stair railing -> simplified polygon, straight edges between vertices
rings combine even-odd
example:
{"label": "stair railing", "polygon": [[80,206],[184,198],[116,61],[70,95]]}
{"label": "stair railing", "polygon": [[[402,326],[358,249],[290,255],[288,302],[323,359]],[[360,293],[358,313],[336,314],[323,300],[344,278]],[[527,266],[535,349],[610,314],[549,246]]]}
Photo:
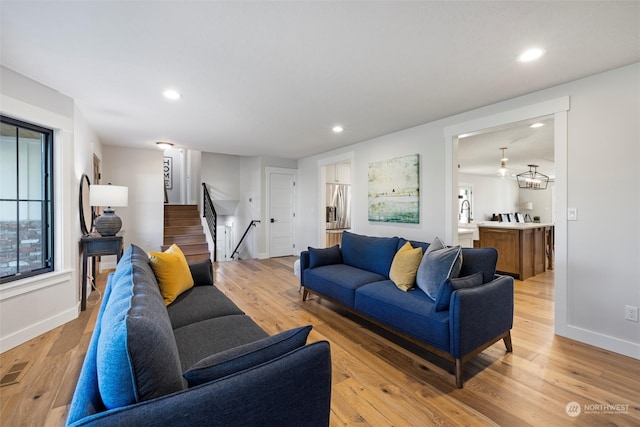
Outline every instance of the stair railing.
{"label": "stair railing", "polygon": [[254,225],[255,227],[257,223],[260,223],[260,220],[252,220],[245,231],[239,242],[236,247],[232,253],[231,258],[232,259],[238,251],[240,246],[250,230]]}
{"label": "stair railing", "polygon": [[206,185],[206,183],[202,183],[203,191],[203,217],[205,217],[208,225],[209,230],[213,240],[214,251],[213,252],[214,262],[217,261],[217,213],[214,206]]}

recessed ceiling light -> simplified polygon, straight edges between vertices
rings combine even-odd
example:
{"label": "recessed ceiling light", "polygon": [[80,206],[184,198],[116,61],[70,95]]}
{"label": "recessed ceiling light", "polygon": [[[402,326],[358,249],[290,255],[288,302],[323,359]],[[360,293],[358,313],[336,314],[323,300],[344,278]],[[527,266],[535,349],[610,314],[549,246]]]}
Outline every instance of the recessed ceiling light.
{"label": "recessed ceiling light", "polygon": [[177,100],[182,98],[182,94],[177,91],[172,89],[168,89],[163,92],[163,95],[168,99],[173,100]]}
{"label": "recessed ceiling light", "polygon": [[337,125],[333,127],[332,130],[335,133],[342,133],[344,130],[343,126]]}
{"label": "recessed ceiling light", "polygon": [[536,123],[535,123],[531,125],[530,126],[530,127],[536,129],[534,128],[539,128],[545,126],[545,124],[540,122]]}
{"label": "recessed ceiling light", "polygon": [[520,62],[529,62],[534,61],[538,59],[543,56],[546,52],[546,50],[541,48],[533,48],[528,50],[527,50],[520,54],[518,58],[519,63]]}

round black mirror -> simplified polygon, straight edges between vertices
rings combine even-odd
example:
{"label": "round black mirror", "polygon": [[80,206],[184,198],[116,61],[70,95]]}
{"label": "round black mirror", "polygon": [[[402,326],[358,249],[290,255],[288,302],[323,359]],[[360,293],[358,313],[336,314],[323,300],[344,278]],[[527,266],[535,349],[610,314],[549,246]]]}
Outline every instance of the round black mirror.
{"label": "round black mirror", "polygon": [[85,174],[83,174],[80,181],[79,198],[79,209],[80,225],[81,231],[83,235],[88,235],[93,225],[93,218],[89,195],[90,188],[90,184],[89,177]]}

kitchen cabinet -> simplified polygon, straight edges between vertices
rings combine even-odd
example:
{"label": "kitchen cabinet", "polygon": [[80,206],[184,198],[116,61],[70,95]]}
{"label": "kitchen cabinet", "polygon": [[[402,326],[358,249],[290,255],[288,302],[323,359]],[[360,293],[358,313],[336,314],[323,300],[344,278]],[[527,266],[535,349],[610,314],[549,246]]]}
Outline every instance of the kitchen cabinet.
{"label": "kitchen cabinet", "polygon": [[343,162],[341,163],[327,165],[326,170],[326,182],[329,183],[350,184],[351,162]]}
{"label": "kitchen cabinet", "polygon": [[341,242],[343,231],[344,230],[327,230],[326,233],[326,247],[328,248],[337,245],[341,246]]}
{"label": "kitchen cabinet", "polygon": [[553,240],[554,226],[550,224],[522,223],[496,223],[489,225],[485,224],[479,225],[480,247],[495,247],[498,251],[497,272],[511,275],[519,279],[523,280],[553,268]]}

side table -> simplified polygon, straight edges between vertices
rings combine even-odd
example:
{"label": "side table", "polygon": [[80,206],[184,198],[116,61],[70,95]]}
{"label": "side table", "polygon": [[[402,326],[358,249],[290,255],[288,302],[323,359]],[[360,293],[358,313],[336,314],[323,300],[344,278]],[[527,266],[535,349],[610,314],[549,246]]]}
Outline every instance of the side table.
{"label": "side table", "polygon": [[[87,280],[88,268],[87,263],[89,257],[112,255],[116,255],[119,262],[123,252],[123,236],[115,236],[103,237],[98,234],[90,234],[81,237],[80,242],[80,250],[82,254],[81,311],[86,310],[87,288]],[[93,262],[93,274],[96,275],[95,268],[95,258],[92,258]]]}

